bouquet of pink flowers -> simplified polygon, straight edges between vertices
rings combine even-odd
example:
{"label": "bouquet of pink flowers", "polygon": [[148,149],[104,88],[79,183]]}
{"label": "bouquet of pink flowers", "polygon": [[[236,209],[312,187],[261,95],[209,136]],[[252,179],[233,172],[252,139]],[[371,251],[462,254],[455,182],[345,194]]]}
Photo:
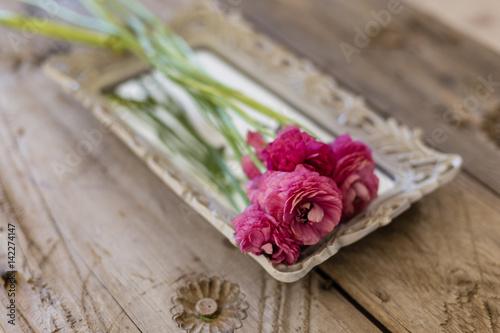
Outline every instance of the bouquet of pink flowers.
{"label": "bouquet of pink flowers", "polygon": [[277,139],[267,144],[259,132],[249,132],[247,140],[249,145],[254,148],[256,155],[267,169],[263,174],[248,156],[242,157],[242,167],[250,181],[246,183],[247,195],[252,204],[232,221],[236,230],[235,237],[242,252],[266,256],[274,263],[285,262],[290,265],[296,262],[304,246],[316,244],[342,221],[355,215],[365,208],[377,195],[379,181],[374,172],[375,166],[370,149],[363,142],[351,140],[348,134],[340,136],[330,145],[319,141],[296,126],[286,126],[279,131]]}
{"label": "bouquet of pink flowers", "polygon": [[[158,101],[150,94],[142,101],[126,101],[113,96],[113,100],[120,103],[149,122],[166,149],[180,154],[197,166],[197,174],[204,173],[228,199],[229,203],[237,210],[241,209],[233,198],[237,194],[250,205],[232,222],[236,229],[235,236],[242,252],[268,256],[273,263],[285,262],[290,265],[297,261],[302,247],[315,244],[334,229],[341,221],[353,216],[366,207],[377,196],[378,180],[374,173],[374,162],[369,148],[360,141],[352,141],[349,135],[340,136],[330,145],[318,141],[292,124],[296,122],[238,91],[222,84],[207,74],[188,45],[168,27],[138,2],[134,0],[79,0],[90,15],[75,13],[69,7],[52,14],[64,21],[50,19],[37,26],[36,33],[51,37],[110,49],[116,52],[124,51],[131,52],[154,68],[193,101],[199,112],[223,137],[237,159],[241,158],[243,170],[250,180],[246,185],[246,197],[240,181],[227,166],[225,151],[208,143],[197,130],[177,100],[157,82],[164,101]],[[14,28],[24,30],[35,18],[0,10],[0,24]],[[261,133],[269,137],[274,137],[266,126],[247,112],[247,108],[283,127],[275,140],[267,144]],[[232,121],[240,118],[260,132],[249,132],[247,143]],[[163,105],[174,125],[158,115],[158,105]],[[45,9],[44,2],[20,0]],[[221,180],[220,173],[228,177]],[[199,149],[192,149],[193,142]]]}

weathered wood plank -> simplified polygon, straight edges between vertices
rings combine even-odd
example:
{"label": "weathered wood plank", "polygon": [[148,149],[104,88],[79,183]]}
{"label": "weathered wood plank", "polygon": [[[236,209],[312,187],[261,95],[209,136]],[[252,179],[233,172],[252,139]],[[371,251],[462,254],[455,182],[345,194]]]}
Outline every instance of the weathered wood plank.
{"label": "weathered wood plank", "polygon": [[[290,286],[275,282],[250,258],[244,256],[207,223],[186,206],[151,173],[118,139],[104,131],[90,113],[64,93],[33,65],[21,65],[14,73],[6,62],[2,62],[0,81],[1,114],[10,121],[0,121],[0,133],[11,137],[1,141],[0,172],[3,186],[8,190],[11,205],[17,212],[29,209],[19,224],[31,241],[19,244],[34,265],[43,265],[48,270],[45,282],[52,298],[68,304],[99,298],[101,303],[94,301],[94,306],[84,306],[74,313],[76,331],[107,331],[90,327],[88,321],[99,319],[101,313],[105,323],[109,324],[107,313],[122,310],[111,319],[119,318],[114,327],[153,332],[178,331],[170,313],[171,298],[188,280],[218,275],[237,283],[246,295],[249,305],[248,318],[243,321],[243,332],[306,332],[379,331],[376,327],[335,290],[321,290],[321,279],[316,273]],[[87,133],[95,133],[94,143],[90,143],[89,153],[78,158],[79,145],[90,142]],[[54,162],[72,166],[62,175],[54,170]],[[62,239],[54,249],[47,245],[49,237]],[[27,321],[36,330],[45,331],[29,315]],[[75,268],[63,255],[70,255],[82,265]],[[58,311],[57,306],[48,304],[48,311]],[[32,299],[37,308],[44,300]],[[81,280],[87,281],[87,290],[82,286]],[[24,161],[21,167],[12,160]],[[89,280],[97,286],[90,290]]]}
{"label": "weathered wood plank", "polygon": [[[500,56],[421,14],[402,3],[390,16],[390,23],[371,38],[368,45],[361,47],[355,41],[356,33],[353,29],[377,24],[370,11],[388,11],[388,3],[395,2],[358,0],[343,2],[285,0],[269,1],[242,1],[243,15],[252,22],[257,29],[272,36],[280,43],[302,56],[311,60],[324,71],[333,75],[341,85],[365,97],[368,103],[385,116],[392,116],[407,124],[425,129],[425,139],[429,145],[443,151],[459,153],[465,158],[465,169],[497,193],[500,193],[500,179],[499,174],[500,154],[496,146],[500,144],[498,117],[500,101],[500,70],[497,65]],[[341,48],[345,43],[358,48],[347,60]],[[493,85],[482,85],[492,79]],[[495,124],[488,126],[495,119]]]}
{"label": "weathered wood plank", "polygon": [[500,4],[494,0],[469,1],[443,0],[440,1],[426,0],[406,2],[412,7],[414,7],[435,19],[440,21],[474,40],[500,53],[500,43],[498,37],[500,33]]}
{"label": "weathered wood plank", "polygon": [[[8,319],[4,313],[1,317],[1,322],[7,332],[63,332],[78,331],[83,327],[95,332],[127,332],[136,329],[134,324],[115,300],[111,294],[92,272],[91,267],[81,259],[58,225],[34,181],[28,162],[21,154],[15,152],[22,148],[22,127],[10,128],[3,104],[0,107],[0,194],[0,234],[2,246],[0,250],[0,272],[3,285],[9,286],[0,292],[2,304],[8,305],[8,294],[13,289],[16,308],[15,326],[7,323]],[[11,288],[6,279],[12,274],[7,272],[12,270],[7,265],[7,224],[15,224],[15,287]],[[7,75],[2,75],[2,85],[9,81]],[[3,102],[3,94],[0,94],[0,102]],[[17,98],[24,98],[21,93]]]}
{"label": "weathered wood plank", "polygon": [[500,200],[465,175],[461,175],[456,181],[428,196],[391,224],[356,244],[344,249],[321,267],[351,295],[387,327],[396,331],[435,331],[439,329],[449,332],[500,332],[500,236]]}

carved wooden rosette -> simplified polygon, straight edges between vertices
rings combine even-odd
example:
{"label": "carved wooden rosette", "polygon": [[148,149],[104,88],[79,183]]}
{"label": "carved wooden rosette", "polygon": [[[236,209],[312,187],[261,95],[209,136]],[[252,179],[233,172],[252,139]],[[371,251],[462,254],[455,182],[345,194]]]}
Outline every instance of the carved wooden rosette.
{"label": "carved wooden rosette", "polygon": [[178,289],[177,295],[172,298],[174,306],[171,310],[174,320],[180,328],[190,332],[208,333],[213,332],[230,333],[243,326],[242,320],[246,318],[246,311],[248,307],[245,294],[241,292],[239,286],[226,280],[216,277],[212,278],[189,282],[186,286]]}

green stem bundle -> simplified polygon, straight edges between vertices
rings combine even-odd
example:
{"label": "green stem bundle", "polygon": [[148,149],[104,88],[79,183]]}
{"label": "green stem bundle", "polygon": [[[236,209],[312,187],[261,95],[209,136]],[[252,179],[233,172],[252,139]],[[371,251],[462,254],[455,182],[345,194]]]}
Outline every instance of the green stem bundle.
{"label": "green stem bundle", "polygon": [[[266,126],[253,118],[246,112],[244,106],[251,109],[281,125],[288,125],[296,122],[236,90],[218,82],[207,74],[199,64],[194,53],[185,42],[144,7],[135,0],[80,0],[81,4],[94,16],[86,16],[72,11],[66,8],[61,8],[53,15],[68,22],[64,23],[53,20],[45,20],[35,25],[35,18],[23,16],[0,10],[0,24],[17,29],[23,29],[31,25],[35,26],[36,33],[46,36],[70,42],[81,43],[95,47],[107,48],[119,52],[128,51],[149,64],[182,89],[191,97],[199,108],[200,113],[223,135],[236,158],[240,159],[244,154],[248,154],[257,167],[263,171],[265,168],[233,124],[232,117],[239,117],[269,139],[274,137],[272,131]],[[216,155],[218,150],[204,145],[218,166],[230,174],[226,166],[221,165],[222,157]],[[244,195],[241,186],[231,173],[230,178],[235,191]],[[161,120],[144,110],[144,114],[157,125],[161,125]],[[32,0],[19,0],[22,2],[41,7],[39,2]],[[193,139],[204,141],[193,132]],[[165,126],[158,126],[165,131],[172,131]]]}

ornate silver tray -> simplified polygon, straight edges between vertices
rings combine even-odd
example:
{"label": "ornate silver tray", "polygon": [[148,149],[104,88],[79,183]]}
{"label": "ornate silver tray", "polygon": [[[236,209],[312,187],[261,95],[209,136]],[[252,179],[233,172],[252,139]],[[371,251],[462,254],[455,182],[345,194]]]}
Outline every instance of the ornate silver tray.
{"label": "ornate silver tray", "polygon": [[[462,163],[461,156],[440,153],[426,146],[422,141],[422,132],[399,124],[393,119],[383,119],[368,108],[360,97],[340,88],[333,78],[323,75],[309,61],[298,58],[266,37],[257,33],[238,15],[224,16],[211,2],[201,1],[178,15],[170,22],[170,26],[195,49],[214,75],[239,89],[248,89],[253,97],[278,108],[286,108],[288,115],[295,115],[319,131],[334,136],[346,133],[365,142],[372,148],[381,184],[378,197],[362,213],[338,227],[318,244],[307,248],[295,265],[271,264],[266,257],[250,255],[273,277],[283,282],[293,282],[303,277],[313,268],[332,256],[341,248],[357,241],[380,227],[388,224],[414,202],[452,179],[457,174]],[[107,98],[104,92],[114,87],[123,88],[148,71],[147,66],[130,55],[117,56],[103,51],[80,51],[50,59],[45,66],[47,73],[65,89],[83,103],[99,120],[122,140],[189,206],[193,209],[201,215],[234,244],[232,220],[236,213],[212,190],[208,190],[207,184],[186,174],[182,166],[160,148],[145,126],[141,127],[133,117],[128,117]]]}

